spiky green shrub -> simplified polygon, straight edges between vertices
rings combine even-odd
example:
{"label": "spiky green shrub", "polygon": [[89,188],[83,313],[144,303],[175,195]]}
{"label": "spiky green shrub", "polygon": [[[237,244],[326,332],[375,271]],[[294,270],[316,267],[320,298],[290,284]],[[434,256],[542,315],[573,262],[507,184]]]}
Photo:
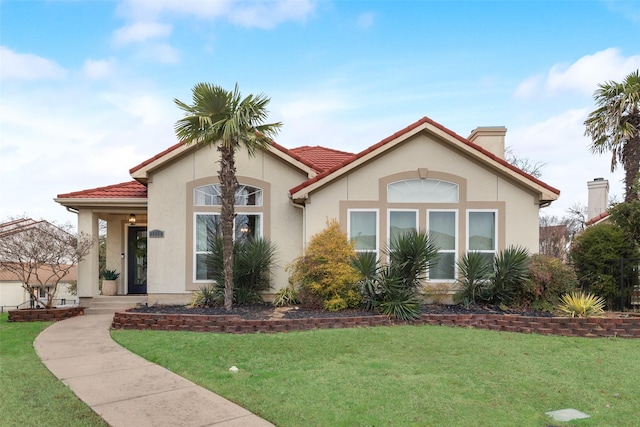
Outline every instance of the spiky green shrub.
{"label": "spiky green shrub", "polygon": [[459,269],[458,289],[454,297],[454,301],[469,303],[483,303],[505,305],[509,305],[524,284],[528,277],[529,254],[527,249],[519,246],[510,246],[502,251],[494,258],[493,263],[489,265],[481,254],[473,252],[463,255],[457,264]]}
{"label": "spiky green shrub", "polygon": [[571,317],[581,317],[585,318],[590,317],[602,317],[604,314],[604,309],[606,302],[603,298],[588,293],[586,294],[582,292],[575,292],[563,295],[561,299],[561,303],[559,307],[559,311]]}
{"label": "spiky green shrub", "polygon": [[299,303],[298,298],[298,293],[293,287],[289,286],[279,290],[275,293],[274,298],[272,304],[277,307],[291,306]]}
{"label": "spiky green shrub", "polygon": [[514,303],[522,307],[542,311],[553,312],[560,302],[562,295],[570,293],[577,289],[577,279],[575,273],[571,267],[563,263],[558,259],[547,255],[535,254],[530,257],[528,278],[518,290],[514,298]]}
{"label": "spiky green shrub", "polygon": [[363,307],[403,320],[414,319],[420,317],[420,292],[422,281],[425,277],[427,269],[437,260],[438,250],[427,233],[423,232],[406,233],[391,241],[390,246],[384,250],[389,259],[389,264],[381,265],[373,253],[361,253],[354,259],[353,264],[360,273],[359,289],[362,295]]}
{"label": "spiky green shrub", "polygon": [[211,285],[200,287],[198,291],[195,291],[189,303],[189,307],[212,307],[220,303],[220,296],[215,286]]}
{"label": "spiky green shrub", "polygon": [[328,310],[337,311],[342,309],[358,307],[361,300],[357,286],[358,276],[357,272],[351,265],[351,260],[355,255],[354,247],[340,227],[336,219],[328,222],[325,229],[312,237],[305,254],[288,267],[290,274],[290,281],[298,287],[300,303],[306,307],[316,307],[322,301],[322,307]]}
{"label": "spiky green shrub", "polygon": [[[240,305],[263,301],[260,292],[271,290],[271,269],[274,267],[276,248],[269,240],[259,238],[239,240],[234,241],[234,263],[233,267],[234,281],[233,299],[236,304]],[[213,273],[214,287],[217,293],[217,301],[220,303],[224,302],[224,280],[222,242],[222,238],[217,238],[212,241],[206,261]]]}
{"label": "spiky green shrub", "polygon": [[457,263],[458,271],[458,278],[456,282],[457,291],[454,295],[454,302],[461,303],[474,303],[477,301],[482,301],[488,293],[486,289],[489,285],[492,269],[491,264],[489,264],[483,254],[475,252],[470,252],[463,255]]}

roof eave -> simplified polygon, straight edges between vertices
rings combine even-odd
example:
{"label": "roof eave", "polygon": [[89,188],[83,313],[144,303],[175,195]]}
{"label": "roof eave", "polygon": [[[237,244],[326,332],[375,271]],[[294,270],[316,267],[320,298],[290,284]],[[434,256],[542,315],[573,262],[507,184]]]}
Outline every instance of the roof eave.
{"label": "roof eave", "polygon": [[54,201],[66,207],[78,209],[81,208],[122,208],[147,209],[147,198],[54,198]]}

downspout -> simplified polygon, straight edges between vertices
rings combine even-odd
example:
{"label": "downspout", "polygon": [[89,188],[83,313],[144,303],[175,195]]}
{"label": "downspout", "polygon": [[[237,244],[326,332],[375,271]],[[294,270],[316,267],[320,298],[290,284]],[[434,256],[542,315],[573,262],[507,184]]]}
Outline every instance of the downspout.
{"label": "downspout", "polygon": [[293,195],[289,194],[289,200],[291,204],[293,207],[301,209],[302,213],[303,225],[302,235],[303,239],[302,244],[302,255],[306,254],[305,253],[306,245],[306,214],[305,205],[303,204],[298,204],[293,201],[292,196]]}
{"label": "downspout", "polygon": [[71,207],[66,207],[66,210],[69,212],[77,215],[80,212],[76,209]]}

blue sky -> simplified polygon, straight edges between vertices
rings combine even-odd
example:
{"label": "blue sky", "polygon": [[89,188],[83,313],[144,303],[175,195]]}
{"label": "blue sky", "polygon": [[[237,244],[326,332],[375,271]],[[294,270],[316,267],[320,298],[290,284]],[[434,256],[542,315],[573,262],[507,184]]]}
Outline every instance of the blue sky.
{"label": "blue sky", "polygon": [[595,108],[592,95],[598,83],[620,79],[640,66],[640,1],[322,1],[306,0],[250,1],[218,0],[34,1],[0,0],[0,219],[21,215],[75,224],[76,217],[52,201],[57,194],[129,181],[128,169],[177,142],[172,127],[181,114],[172,101],[176,98],[189,103],[193,85],[204,80],[231,89],[237,81],[243,94],[265,92],[271,99],[269,119],[285,123],[276,141],[285,146],[320,145],[356,153],[425,116],[466,137],[477,126],[507,126],[507,144],[518,156],[543,163],[542,180],[562,191],[560,199],[544,212],[561,217],[575,203],[587,204],[586,182],[596,177],[609,178],[612,196],[622,198],[622,172],[610,173],[610,157],[591,155],[583,124],[587,114]]}

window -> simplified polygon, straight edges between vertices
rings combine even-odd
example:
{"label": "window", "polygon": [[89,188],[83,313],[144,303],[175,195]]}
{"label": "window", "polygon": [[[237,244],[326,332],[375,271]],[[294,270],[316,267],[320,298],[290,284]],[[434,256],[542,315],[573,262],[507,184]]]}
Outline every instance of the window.
{"label": "window", "polygon": [[355,244],[355,250],[359,252],[378,252],[378,238],[377,234],[378,226],[377,211],[373,210],[366,211],[364,210],[350,210],[348,223],[349,233],[348,232],[349,237]]}
{"label": "window", "polygon": [[[198,187],[194,190],[194,206],[221,206],[221,188],[220,184],[211,184]],[[256,187],[245,185],[239,185],[236,191],[235,200],[235,206],[262,206],[263,202],[263,193],[262,189]]]}
{"label": "window", "polygon": [[492,263],[497,249],[496,244],[497,240],[496,231],[496,225],[497,213],[494,211],[468,211],[468,246],[468,251],[478,252],[484,254],[488,262]]}
{"label": "window", "polygon": [[457,247],[457,237],[456,233],[457,227],[457,211],[446,211],[430,210],[428,213],[428,229],[434,243],[439,249],[439,255],[435,265],[431,267],[428,273],[429,280],[454,280],[456,272],[455,267]]}
{"label": "window", "polygon": [[[206,264],[207,257],[211,245],[217,237],[221,235],[221,226],[220,215],[216,213],[197,213],[195,219],[195,272],[196,280],[211,280],[212,274],[211,267]],[[255,237],[262,237],[262,214],[244,214],[240,213],[236,215],[234,227],[234,240],[244,240]]]}
{"label": "window", "polygon": [[389,221],[388,219],[389,228],[388,232],[389,242],[393,241],[404,234],[410,231],[417,231],[417,210],[390,210],[389,213]]}
{"label": "window", "polygon": [[457,203],[459,199],[459,187],[457,184],[445,181],[432,179],[411,179],[394,182],[387,185],[387,196],[388,202],[395,203]]}

